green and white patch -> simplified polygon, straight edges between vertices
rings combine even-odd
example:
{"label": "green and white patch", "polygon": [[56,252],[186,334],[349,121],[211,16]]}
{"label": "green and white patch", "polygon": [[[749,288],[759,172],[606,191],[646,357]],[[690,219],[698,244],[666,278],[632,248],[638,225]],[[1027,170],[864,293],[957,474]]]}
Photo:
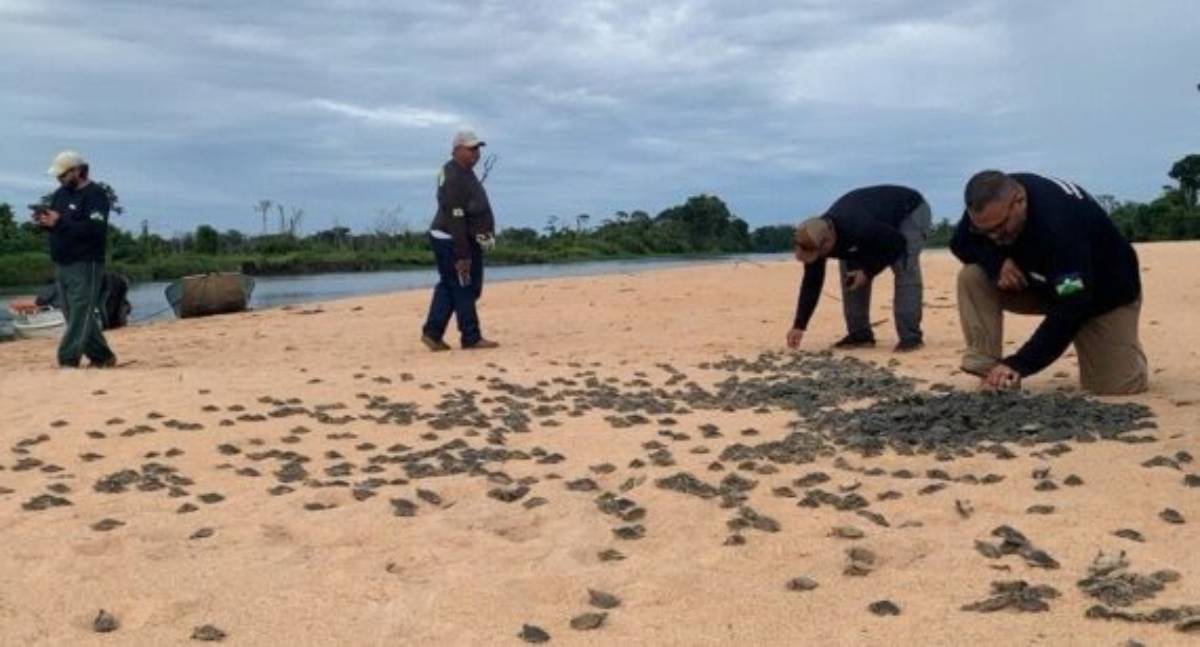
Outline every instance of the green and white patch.
{"label": "green and white patch", "polygon": [[1067,297],[1084,291],[1085,287],[1084,283],[1081,277],[1077,275],[1069,275],[1061,278],[1054,288],[1059,297]]}

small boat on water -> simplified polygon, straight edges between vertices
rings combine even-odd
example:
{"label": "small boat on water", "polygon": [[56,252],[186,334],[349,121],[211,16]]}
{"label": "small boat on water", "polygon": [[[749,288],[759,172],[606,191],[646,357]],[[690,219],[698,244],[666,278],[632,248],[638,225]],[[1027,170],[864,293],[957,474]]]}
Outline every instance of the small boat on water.
{"label": "small boat on water", "polygon": [[15,337],[24,339],[45,338],[56,338],[60,337],[65,326],[65,319],[61,311],[56,308],[45,307],[32,311],[22,311],[10,310],[11,318],[11,324]]}
{"label": "small boat on water", "polygon": [[247,309],[255,284],[254,279],[239,272],[230,272],[187,276],[170,283],[164,291],[167,300],[178,318],[187,318],[239,312]]}

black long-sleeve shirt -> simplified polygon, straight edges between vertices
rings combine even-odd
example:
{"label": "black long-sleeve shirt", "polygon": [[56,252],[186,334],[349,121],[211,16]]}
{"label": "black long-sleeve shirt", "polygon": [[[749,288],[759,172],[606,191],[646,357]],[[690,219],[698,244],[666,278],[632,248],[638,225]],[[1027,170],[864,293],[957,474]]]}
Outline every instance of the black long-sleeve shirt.
{"label": "black long-sleeve shirt", "polygon": [[972,233],[966,214],[957,226],[950,249],[965,264],[980,264],[991,278],[997,279],[1003,262],[1010,258],[1024,272],[1031,289],[1046,295],[1051,304],[1047,315],[1029,340],[1014,354],[1001,361],[1024,377],[1041,371],[1059,358],[1087,320],[1137,300],[1141,295],[1140,273],[1137,255],[1131,244],[1124,238],[1102,207],[1085,191],[1071,182],[1025,173],[1009,174],[1025,188],[1027,196],[1027,222],[1023,231],[1013,244],[1001,248],[984,235]]}
{"label": "black long-sleeve shirt", "polygon": [[[853,190],[836,200],[823,217],[830,221],[836,233],[835,248],[828,256],[844,260],[851,271],[860,270],[873,277],[902,257],[906,250],[906,241],[898,228],[900,222],[926,201],[921,194],[911,188],[894,185],[879,185]],[[805,330],[819,301],[825,278],[826,258],[824,257],[805,265],[793,327]]]}
{"label": "black long-sleeve shirt", "polygon": [[493,213],[484,187],[472,170],[451,159],[443,165],[438,182],[437,197],[438,209],[430,229],[448,233],[453,240],[456,259],[470,258],[470,241],[480,234],[494,234],[495,228]]}
{"label": "black long-sleeve shirt", "polygon": [[57,223],[49,232],[49,246],[51,258],[56,264],[65,265],[83,261],[104,263],[107,237],[107,219],[110,208],[109,198],[104,188],[93,181],[79,189],[58,188],[51,196],[49,207],[61,214]]}

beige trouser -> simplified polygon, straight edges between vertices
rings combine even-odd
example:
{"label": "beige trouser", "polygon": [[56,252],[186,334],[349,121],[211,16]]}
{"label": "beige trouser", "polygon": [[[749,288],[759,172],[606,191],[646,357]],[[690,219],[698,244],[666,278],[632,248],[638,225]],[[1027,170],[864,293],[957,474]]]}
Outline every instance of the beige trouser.
{"label": "beige trouser", "polygon": [[[1148,387],[1148,367],[1146,358],[1138,338],[1138,324],[1141,303],[1140,299],[1088,320],[1080,329],[1073,341],[1079,361],[1081,388],[1102,395],[1120,395],[1144,392]],[[960,321],[967,347],[962,360],[962,370],[979,375],[985,374],[1001,360],[1002,352],[1004,311],[1022,314],[1045,314],[1049,308],[1049,300],[1029,290],[1010,292],[1000,290],[979,265],[965,265],[959,272],[957,286]]]}

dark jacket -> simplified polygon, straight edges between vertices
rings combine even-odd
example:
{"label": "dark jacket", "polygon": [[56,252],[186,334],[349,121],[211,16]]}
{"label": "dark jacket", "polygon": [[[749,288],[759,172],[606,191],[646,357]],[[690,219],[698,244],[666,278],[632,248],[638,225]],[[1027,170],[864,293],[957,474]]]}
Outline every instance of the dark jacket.
{"label": "dark jacket", "polygon": [[[830,221],[836,233],[836,244],[829,257],[844,260],[850,272],[860,270],[873,277],[900,259],[906,252],[906,240],[899,230],[899,224],[926,201],[921,194],[911,188],[893,185],[879,185],[854,190],[839,198],[829,209],[823,217]],[[825,280],[826,257],[805,265],[794,323],[794,328],[805,329],[818,303]]]}
{"label": "dark jacket", "polygon": [[1009,174],[1025,188],[1028,201],[1027,221],[1024,230],[1012,245],[1001,248],[984,235],[972,233],[966,214],[957,226],[951,245],[952,253],[965,264],[980,264],[991,278],[997,279],[1004,260],[1011,258],[1027,277],[1030,289],[1044,295],[1051,303],[1048,313],[1031,338],[1014,354],[1001,361],[1024,376],[1039,372],[1055,361],[1064,351],[1087,320],[1138,300],[1141,295],[1139,263],[1134,248],[1122,235],[1102,207],[1085,191],[1073,183],[1026,173]]}
{"label": "dark jacket", "polygon": [[83,261],[104,263],[107,237],[107,220],[110,208],[109,198],[105,189],[94,181],[78,190],[61,187],[51,195],[49,207],[60,214],[60,218],[54,228],[49,231],[49,243],[51,259],[57,264],[65,265]]}
{"label": "dark jacket", "polygon": [[438,179],[437,199],[438,207],[431,229],[449,234],[453,239],[456,259],[470,259],[470,243],[480,234],[494,235],[495,226],[493,213],[485,190],[472,169],[466,168],[451,159],[443,166]]}

